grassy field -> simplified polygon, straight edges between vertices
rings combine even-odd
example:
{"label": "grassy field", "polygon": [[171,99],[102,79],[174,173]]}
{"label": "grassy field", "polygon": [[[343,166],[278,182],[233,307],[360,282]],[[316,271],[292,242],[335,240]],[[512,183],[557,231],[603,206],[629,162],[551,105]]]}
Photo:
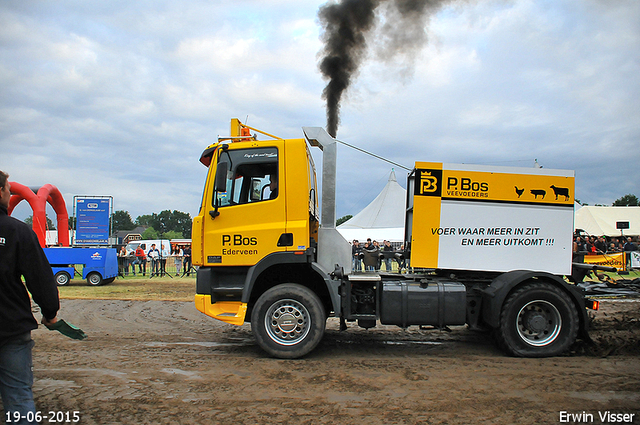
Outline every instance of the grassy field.
{"label": "grassy field", "polygon": [[77,279],[71,280],[68,285],[59,287],[60,299],[102,299],[133,300],[159,300],[182,301],[193,301],[195,293],[195,287],[196,283],[195,276],[187,277],[153,277],[153,278],[138,276],[123,278],[119,277],[112,283],[101,286],[89,286],[85,280]]}
{"label": "grassy field", "polygon": [[[640,278],[640,270],[633,270],[623,275],[624,272],[617,273],[603,272],[598,272],[598,274],[607,276],[613,280],[632,280]],[[585,280],[599,281],[594,275],[589,278],[588,276]]]}

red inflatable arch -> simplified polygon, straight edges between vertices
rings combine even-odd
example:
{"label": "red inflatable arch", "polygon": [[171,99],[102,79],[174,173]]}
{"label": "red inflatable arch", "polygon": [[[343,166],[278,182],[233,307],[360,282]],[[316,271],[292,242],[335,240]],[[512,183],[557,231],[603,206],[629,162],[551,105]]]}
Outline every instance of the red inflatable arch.
{"label": "red inflatable arch", "polygon": [[36,191],[18,183],[10,182],[11,196],[8,210],[9,216],[13,210],[22,200],[26,200],[30,205],[33,211],[33,222],[32,227],[37,236],[42,247],[46,247],[46,203],[48,202],[53,208],[57,216],[58,242],[61,246],[69,247],[68,215],[63,197],[57,187],[47,184],[43,186]]}

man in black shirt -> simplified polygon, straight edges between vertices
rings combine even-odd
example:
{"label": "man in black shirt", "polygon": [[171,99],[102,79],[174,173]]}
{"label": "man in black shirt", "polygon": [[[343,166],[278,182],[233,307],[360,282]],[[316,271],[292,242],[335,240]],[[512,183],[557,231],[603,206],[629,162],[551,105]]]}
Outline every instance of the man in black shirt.
{"label": "man in black shirt", "polygon": [[391,271],[392,269],[392,260],[391,253],[393,252],[393,248],[389,241],[384,239],[382,251],[387,253],[384,258],[384,260],[386,271]]}
{"label": "man in black shirt", "polygon": [[188,276],[190,275],[191,267],[192,267],[191,256],[191,248],[190,246],[186,246],[183,250],[183,277],[185,274]]}
{"label": "man in black shirt", "polygon": [[607,244],[605,238],[601,235],[594,244],[596,248],[598,254],[603,254],[607,253]]}
{"label": "man in black shirt", "polygon": [[[35,234],[26,224],[8,215],[8,208],[11,195],[7,174],[0,170],[0,390],[5,411],[13,423],[28,423],[13,420],[19,416],[25,418],[28,412],[35,412],[32,389],[33,382],[32,359],[32,348],[34,344],[31,338],[31,330],[36,329],[38,324],[32,313],[29,292],[34,300],[40,307],[43,317],[41,323],[50,326],[57,322],[57,313],[59,309],[59,298],[58,291],[51,268]],[[24,276],[25,284],[21,281]]]}
{"label": "man in black shirt", "polygon": [[623,249],[625,253],[627,270],[630,270],[632,265],[632,255],[631,253],[638,250],[638,246],[636,246],[633,242],[631,237],[628,237],[626,242],[623,247]]}

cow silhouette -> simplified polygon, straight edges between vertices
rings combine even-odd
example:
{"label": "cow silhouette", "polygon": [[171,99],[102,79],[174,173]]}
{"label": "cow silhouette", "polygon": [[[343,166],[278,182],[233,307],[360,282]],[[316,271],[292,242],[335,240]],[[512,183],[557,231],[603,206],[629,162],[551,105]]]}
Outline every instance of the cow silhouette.
{"label": "cow silhouette", "polygon": [[555,199],[558,200],[558,196],[563,196],[565,197],[565,201],[569,200],[569,190],[570,189],[566,188],[557,187],[551,184],[550,188],[552,188],[554,192],[555,196]]}
{"label": "cow silhouette", "polygon": [[522,189],[518,189],[517,186],[513,186],[515,187],[515,190],[518,196],[519,199],[520,197],[523,193],[525,189],[524,188]]}
{"label": "cow silhouette", "polygon": [[540,195],[543,200],[546,194],[546,191],[541,189],[533,189],[535,190],[531,190],[530,193],[533,194],[535,198],[533,199],[537,199],[537,195],[538,197]]}

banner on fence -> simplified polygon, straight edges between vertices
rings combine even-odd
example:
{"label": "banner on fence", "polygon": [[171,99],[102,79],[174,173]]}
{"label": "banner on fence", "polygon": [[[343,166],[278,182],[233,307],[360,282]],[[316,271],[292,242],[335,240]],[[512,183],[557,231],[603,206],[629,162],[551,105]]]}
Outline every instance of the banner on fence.
{"label": "banner on fence", "polygon": [[615,253],[600,255],[584,255],[584,263],[591,264],[606,266],[610,267],[614,267],[621,270],[625,268],[625,258],[624,253],[620,252],[621,253]]}

